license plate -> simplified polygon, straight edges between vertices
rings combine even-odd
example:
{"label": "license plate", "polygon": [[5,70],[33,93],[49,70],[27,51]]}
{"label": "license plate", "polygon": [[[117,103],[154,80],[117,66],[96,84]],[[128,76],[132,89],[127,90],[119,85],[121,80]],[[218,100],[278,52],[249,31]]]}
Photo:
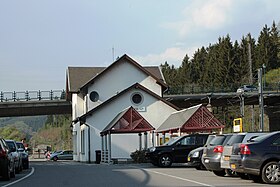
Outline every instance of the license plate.
{"label": "license plate", "polygon": [[236,169],[236,165],[235,164],[231,164],[231,169]]}
{"label": "license plate", "polygon": [[209,163],[209,159],[205,159],[204,163],[205,161],[205,163]]}
{"label": "license plate", "polygon": [[225,161],[229,161],[230,159],[230,157],[229,156],[225,156],[224,159]]}
{"label": "license plate", "polygon": [[191,160],[189,156],[187,160],[189,161],[188,162],[190,162],[190,161]]}

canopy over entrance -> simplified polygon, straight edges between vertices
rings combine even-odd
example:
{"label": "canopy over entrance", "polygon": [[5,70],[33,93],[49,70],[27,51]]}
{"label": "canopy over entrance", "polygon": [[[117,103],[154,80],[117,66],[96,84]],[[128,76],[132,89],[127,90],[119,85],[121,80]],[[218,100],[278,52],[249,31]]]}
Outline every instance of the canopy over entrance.
{"label": "canopy over entrance", "polygon": [[138,111],[137,111],[131,106],[118,114],[103,130],[101,133],[101,135],[108,134],[110,131],[110,134],[117,133],[139,133],[144,132],[151,131],[155,129],[152,125],[141,116]]}
{"label": "canopy over entrance", "polygon": [[167,132],[171,133],[178,132],[196,132],[211,131],[211,130],[224,128],[224,125],[216,118],[214,116],[206,107],[201,104],[193,107],[176,112],[172,113],[155,132],[159,132],[163,133]]}
{"label": "canopy over entrance", "polygon": [[144,132],[145,140],[145,150],[147,147],[147,131],[153,131],[155,128],[138,113],[140,112],[137,111],[131,106],[118,114],[103,130],[100,134],[101,134],[102,142],[101,158],[101,162],[104,162],[111,163],[112,159],[111,158],[111,134],[132,133],[138,133],[139,139],[139,150],[143,149],[142,148],[142,142],[141,135],[142,137],[142,132]]}

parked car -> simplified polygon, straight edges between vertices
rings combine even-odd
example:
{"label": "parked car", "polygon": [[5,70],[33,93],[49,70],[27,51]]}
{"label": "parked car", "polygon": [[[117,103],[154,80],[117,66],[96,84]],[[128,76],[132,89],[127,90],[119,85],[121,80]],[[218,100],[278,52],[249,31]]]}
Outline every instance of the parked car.
{"label": "parked car", "polygon": [[210,134],[189,134],[191,135],[186,135],[173,139],[166,143],[160,146],[152,147],[147,150],[145,154],[146,157],[153,165],[163,167],[169,167],[174,163],[186,163],[188,162],[187,158],[190,151],[196,148],[203,146],[206,142],[209,135]]}
{"label": "parked car", "polygon": [[12,153],[9,148],[4,139],[0,137],[0,176],[5,180],[10,180],[11,177],[15,177],[15,168],[14,159],[12,155]]}
{"label": "parked car", "polygon": [[17,146],[19,147],[18,150],[21,155],[23,169],[28,169],[29,167],[29,156],[25,149],[25,147],[23,143],[21,142],[16,142]]}
{"label": "parked car", "polygon": [[13,159],[14,157],[15,165],[15,169],[16,173],[20,173],[23,169],[22,164],[22,160],[20,152],[19,153],[18,148],[16,142],[13,140],[5,140],[9,148],[12,153]]}
{"label": "parked car", "polygon": [[230,159],[230,163],[231,169],[237,172],[245,174],[249,174],[249,177],[255,181],[262,181],[266,183],[280,183],[280,174],[279,176],[280,166],[279,164],[280,160],[280,131],[276,132],[273,132],[253,139],[249,142],[245,143],[237,144],[234,146],[232,155]]}
{"label": "parked car", "polygon": [[[233,134],[231,137],[224,146],[223,149],[221,159],[221,168],[225,169],[228,171],[232,171],[230,165],[229,161],[232,153],[232,149],[234,144],[239,143],[246,143],[252,139],[265,134],[267,133],[257,132],[244,132],[246,133],[241,133]],[[227,173],[230,175],[236,175],[236,173],[232,172]],[[239,176],[242,177],[244,176]]]}
{"label": "parked car", "polygon": [[50,155],[50,160],[56,161],[59,160],[73,160],[73,151],[71,150],[64,150],[62,151],[56,152]]}
{"label": "parked car", "polygon": [[258,88],[252,85],[244,85],[242,86],[237,89],[237,93],[250,92],[259,90],[258,89]]}
{"label": "parked car", "polygon": [[209,145],[208,145],[203,149],[202,162],[204,166],[205,166],[207,170],[212,171],[215,175],[220,176],[225,176],[228,171],[225,171],[227,170],[221,168],[221,162],[220,162],[223,150],[223,146],[225,145],[232,135],[233,134],[221,134],[223,135],[218,135],[210,141]]}
{"label": "parked car", "polygon": [[199,147],[191,151],[190,152],[188,155],[188,166],[194,167],[198,170],[206,169],[205,167],[202,163],[202,158],[201,160],[202,156],[204,147],[206,147],[215,136],[216,138],[216,135],[212,134],[214,135],[209,135],[205,144],[203,147]]}

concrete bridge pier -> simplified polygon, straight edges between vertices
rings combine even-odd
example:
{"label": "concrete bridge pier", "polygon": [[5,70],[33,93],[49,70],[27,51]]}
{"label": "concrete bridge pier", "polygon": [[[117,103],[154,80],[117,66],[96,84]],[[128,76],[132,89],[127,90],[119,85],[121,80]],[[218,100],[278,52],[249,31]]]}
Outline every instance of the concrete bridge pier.
{"label": "concrete bridge pier", "polygon": [[264,111],[267,116],[268,116],[269,120],[269,131],[280,131],[280,106],[267,106],[269,107],[265,107]]}

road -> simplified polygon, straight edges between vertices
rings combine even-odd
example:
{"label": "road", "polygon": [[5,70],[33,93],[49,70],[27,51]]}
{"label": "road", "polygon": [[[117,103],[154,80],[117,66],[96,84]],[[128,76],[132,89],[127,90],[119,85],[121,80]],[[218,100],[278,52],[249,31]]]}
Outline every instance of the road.
{"label": "road", "polygon": [[[237,177],[217,177],[212,172],[206,171],[200,171],[193,168],[190,168],[185,165],[178,165],[171,168],[156,168],[149,164],[120,164],[116,165],[90,164],[68,161],[60,161],[56,162],[30,162],[30,169],[26,170],[14,179],[8,182],[4,181],[0,181],[0,186],[9,187],[7,186],[20,187],[47,187],[58,186],[77,187],[97,186],[108,187],[112,186],[116,187],[137,186],[158,186],[162,187],[187,186],[245,186],[249,186],[253,187],[258,186],[268,186],[264,184],[255,183],[250,180],[243,180]],[[17,182],[18,179],[22,179],[21,181]],[[27,177],[23,179],[22,177]]]}

